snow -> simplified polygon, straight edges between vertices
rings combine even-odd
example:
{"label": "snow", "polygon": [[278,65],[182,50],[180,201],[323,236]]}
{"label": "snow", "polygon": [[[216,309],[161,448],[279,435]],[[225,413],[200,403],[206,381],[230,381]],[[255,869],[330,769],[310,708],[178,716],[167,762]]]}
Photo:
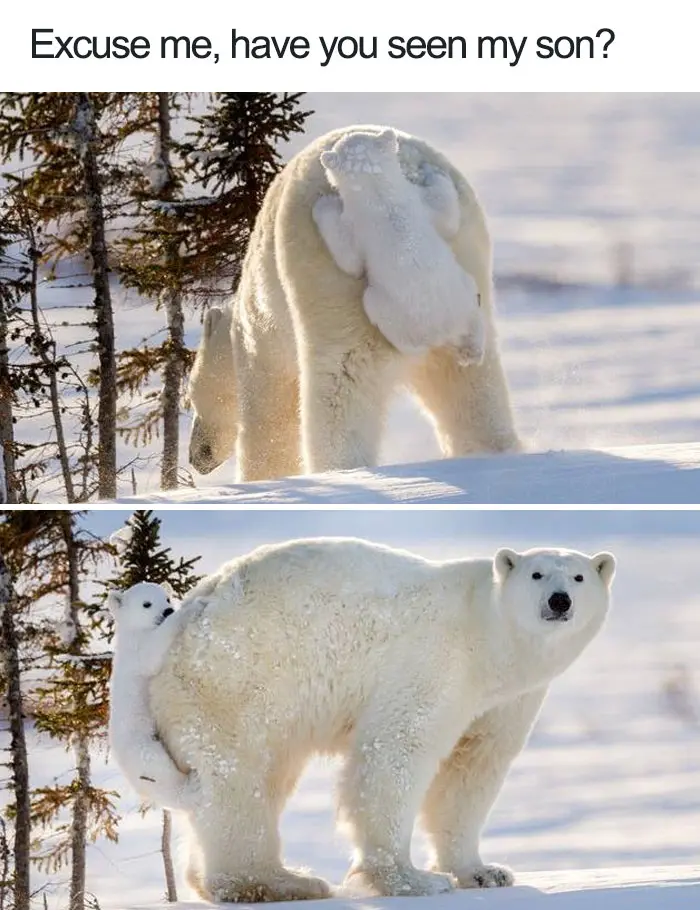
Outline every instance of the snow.
{"label": "snow", "polygon": [[[198,572],[214,572],[224,562],[260,544],[302,536],[353,535],[405,548],[432,558],[492,554],[500,545],[516,548],[558,545],[592,552],[610,549],[619,560],[611,616],[602,633],[575,665],[554,683],[529,745],[515,763],[488,824],[483,843],[484,858],[514,867],[518,888],[502,892],[462,893],[434,900],[455,906],[539,907],[544,899],[533,888],[545,891],[565,908],[610,906],[617,910],[638,907],[660,910],[700,906],[700,674],[697,658],[700,647],[697,565],[700,513],[693,511],[480,511],[464,510],[176,511],[155,509],[162,521],[163,543],[179,555],[203,554]],[[88,887],[104,910],[159,906],[164,887],[159,852],[160,814],[138,815],[138,801],[111,760],[96,751],[93,765],[99,784],[119,791],[123,817],[117,846],[101,841],[89,848]],[[349,844],[334,827],[332,794],[338,765],[329,760],[313,762],[282,818],[284,856],[294,867],[304,865],[339,885],[348,866]],[[30,769],[35,784],[66,779],[71,757],[30,729]],[[86,529],[105,537],[124,525],[126,510],[100,510],[86,515]],[[390,910],[396,901],[339,900],[325,906],[330,910]],[[48,910],[64,908],[67,871],[49,877]],[[425,863],[425,844],[419,831],[413,842],[416,863]],[[179,892],[184,902],[193,900],[182,881]]]}
{"label": "snow", "polygon": [[134,497],[122,497],[119,502],[164,502],[186,504],[272,505],[313,504],[508,504],[612,503],[621,504],[683,504],[700,502],[700,444],[619,447],[594,451],[568,451],[477,457],[388,466],[384,468],[334,472],[270,481],[182,489],[167,493],[154,492]]}
{"label": "snow", "polygon": [[[605,877],[593,870],[555,878],[547,874],[524,876],[522,885],[509,889],[490,889],[482,891],[461,891],[446,895],[410,898],[410,907],[416,910],[484,910],[497,909],[538,910],[543,907],[552,910],[590,910],[603,906],[621,910],[696,910],[700,896],[700,869],[692,867],[666,868],[662,867],[650,871],[644,884],[628,869],[611,870]],[[336,898],[330,900],[305,902],[304,907],[310,910],[401,910],[407,898],[372,898],[371,901]],[[203,902],[179,902],[175,908],[197,910],[216,906]],[[152,910],[163,905],[146,904],[137,906],[132,910]],[[271,903],[265,907],[288,909],[288,905]]]}

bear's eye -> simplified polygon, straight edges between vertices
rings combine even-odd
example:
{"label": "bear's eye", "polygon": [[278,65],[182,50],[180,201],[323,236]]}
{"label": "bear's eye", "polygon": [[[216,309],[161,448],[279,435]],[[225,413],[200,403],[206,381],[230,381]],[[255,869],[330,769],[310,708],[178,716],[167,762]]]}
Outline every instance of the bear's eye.
{"label": "bear's eye", "polygon": [[149,602],[143,602],[143,607],[147,609],[151,607],[153,603]]}
{"label": "bear's eye", "polygon": [[543,577],[542,573],[538,572],[534,572],[532,575],[532,579],[535,580],[541,580]]}
{"label": "bear's eye", "polygon": [[584,581],[584,579],[583,575],[579,574],[574,577],[574,581],[580,583]]}

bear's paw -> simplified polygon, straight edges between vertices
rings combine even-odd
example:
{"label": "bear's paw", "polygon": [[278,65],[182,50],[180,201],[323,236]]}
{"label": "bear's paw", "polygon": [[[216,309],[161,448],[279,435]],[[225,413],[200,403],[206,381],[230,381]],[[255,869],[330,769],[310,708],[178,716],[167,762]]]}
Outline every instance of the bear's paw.
{"label": "bear's paw", "polygon": [[455,874],[459,887],[463,889],[508,887],[514,884],[514,876],[512,871],[504,866],[496,864],[478,865]]}

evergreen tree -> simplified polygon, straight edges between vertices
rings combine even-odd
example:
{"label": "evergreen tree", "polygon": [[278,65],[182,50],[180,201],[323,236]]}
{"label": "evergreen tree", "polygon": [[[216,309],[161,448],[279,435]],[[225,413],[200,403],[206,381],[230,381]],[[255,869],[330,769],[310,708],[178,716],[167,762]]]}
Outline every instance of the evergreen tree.
{"label": "evergreen tree", "polygon": [[206,281],[208,276],[229,277],[229,286],[237,284],[251,232],[269,186],[284,164],[279,146],[295,133],[304,133],[307,118],[314,112],[299,108],[304,93],[214,93],[211,105],[203,115],[191,118],[194,126],[183,143],[189,177],[209,194],[192,200],[185,217],[198,225],[192,233],[191,255],[196,260],[198,279]]}
{"label": "evergreen tree", "polygon": [[[32,632],[41,638],[42,661],[37,665],[45,678],[35,691],[38,701],[34,714],[36,729],[64,742],[74,755],[75,766],[71,780],[32,791],[31,824],[52,831],[51,844],[35,858],[42,868],[54,870],[70,863],[70,910],[85,910],[86,846],[100,837],[116,840],[118,817],[114,802],[117,794],[95,787],[91,775],[90,744],[104,737],[107,722],[109,666],[96,651],[90,607],[82,599],[82,582],[93,578],[101,562],[112,549],[80,528],[78,512],[37,510],[5,513],[0,529],[0,545],[17,581],[16,603],[21,611],[40,602],[57,607],[63,601],[63,619],[37,629],[24,628],[26,637]],[[68,810],[70,821],[56,824],[58,816]]]}
{"label": "evergreen tree", "polygon": [[24,192],[47,232],[47,255],[55,261],[67,257],[87,259],[93,291],[94,330],[97,359],[98,410],[97,419],[98,440],[97,457],[98,493],[101,498],[114,498],[116,494],[116,420],[117,392],[114,329],[105,223],[109,214],[116,214],[123,205],[124,171],[116,156],[125,141],[142,127],[138,96],[121,93],[50,93],[0,93],[0,153],[7,157],[17,153],[31,156],[34,165],[21,179]]}
{"label": "evergreen tree", "polygon": [[[39,269],[45,246],[40,220],[21,183],[17,181],[0,201],[0,368],[0,444],[3,450],[8,503],[30,501],[32,481],[39,477],[53,487],[54,475],[58,474],[65,499],[71,502],[87,500],[92,490],[93,458],[88,388],[66,356],[59,354],[49,326],[43,317],[39,301],[40,274]],[[45,441],[29,443],[15,436],[15,425],[21,417],[48,417],[52,431]],[[66,415],[77,425],[87,429],[86,436],[68,437],[65,429]]]}
{"label": "evergreen tree", "polygon": [[146,581],[158,584],[168,581],[177,597],[182,598],[202,577],[195,574],[193,568],[201,557],[197,556],[189,559],[173,557],[171,548],[162,546],[160,538],[162,520],[154,516],[152,510],[136,510],[127,523],[125,536],[120,555],[120,566],[118,571],[107,583],[108,587],[124,590],[140,582]]}

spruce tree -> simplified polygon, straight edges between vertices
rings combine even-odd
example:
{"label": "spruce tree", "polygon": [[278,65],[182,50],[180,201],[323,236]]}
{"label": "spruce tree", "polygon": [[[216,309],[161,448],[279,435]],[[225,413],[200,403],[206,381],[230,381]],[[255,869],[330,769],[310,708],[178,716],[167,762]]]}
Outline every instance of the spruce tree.
{"label": "spruce tree", "polygon": [[199,281],[210,275],[228,278],[229,287],[237,284],[251,232],[267,191],[285,163],[279,147],[294,134],[304,132],[307,118],[314,112],[300,107],[304,93],[236,93],[216,92],[205,114],[191,118],[194,128],[187,135],[183,143],[188,177],[207,192],[192,201],[185,216],[198,226],[192,235],[191,255],[196,260]]}
{"label": "spruce tree", "polygon": [[118,156],[126,139],[139,131],[142,125],[138,96],[126,93],[49,93],[0,93],[0,154],[7,158],[16,154],[29,156],[33,163],[21,177],[23,190],[46,231],[45,259],[54,262],[67,257],[89,262],[89,276],[93,291],[93,325],[97,363],[96,380],[98,389],[97,452],[98,496],[113,499],[116,495],[116,424],[117,392],[114,326],[106,235],[108,216],[122,214],[125,175]]}
{"label": "spruce tree", "polygon": [[[58,481],[66,500],[72,502],[86,500],[94,488],[90,406],[87,386],[66,355],[60,354],[40,304],[40,264],[47,246],[40,223],[40,219],[20,180],[12,184],[0,202],[0,441],[3,451],[8,503],[31,501],[34,495],[33,482],[40,477],[46,490],[51,491]],[[51,432],[44,440],[30,442],[14,429],[20,420],[30,418],[49,419]],[[87,429],[86,435],[68,436],[66,422]]]}
{"label": "spruce tree", "polygon": [[203,576],[196,575],[193,568],[201,557],[197,556],[189,559],[173,557],[171,548],[162,546],[160,538],[162,520],[154,515],[152,510],[136,510],[127,523],[125,539],[121,548],[119,571],[106,583],[109,587],[124,590],[140,582],[146,581],[158,584],[165,582],[169,583],[177,597],[182,598]]}
{"label": "spruce tree", "polygon": [[[83,599],[83,583],[93,579],[104,558],[112,552],[109,546],[80,528],[81,515],[72,511],[5,511],[0,529],[0,545],[17,581],[17,607],[27,609],[40,601],[57,609],[63,604],[63,619],[24,632],[41,637],[41,660],[33,665],[41,671],[42,682],[36,686],[35,729],[67,745],[76,760],[72,779],[32,790],[31,822],[38,829],[51,830],[51,844],[34,858],[42,869],[54,871],[70,864],[69,910],[85,910],[87,844],[103,836],[116,841],[118,817],[114,801],[117,794],[95,786],[92,780],[90,746],[104,738],[107,722],[109,666],[97,651],[89,605]],[[71,820],[57,823],[58,816],[67,811]]]}

